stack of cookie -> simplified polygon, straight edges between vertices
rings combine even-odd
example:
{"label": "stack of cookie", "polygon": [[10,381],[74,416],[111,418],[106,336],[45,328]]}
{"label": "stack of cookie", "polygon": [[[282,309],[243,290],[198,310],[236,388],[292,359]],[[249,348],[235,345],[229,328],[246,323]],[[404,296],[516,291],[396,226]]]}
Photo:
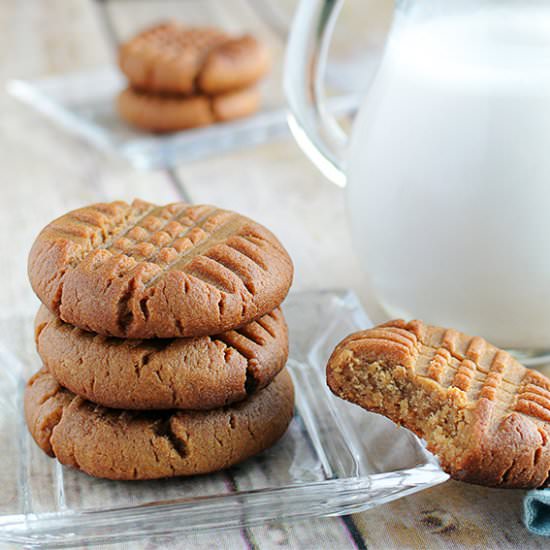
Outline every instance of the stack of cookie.
{"label": "stack of cookie", "polygon": [[48,454],[91,475],[113,479],[146,479],[212,472],[233,465],[271,446],[283,435],[292,417],[294,399],[292,381],[284,368],[288,353],[287,327],[279,306],[290,288],[293,268],[290,258],[275,236],[256,222],[232,212],[205,205],[191,206],[180,202],[163,207],[136,200],[131,205],[121,202],[93,205],[66,214],[44,228],[33,245],[29,260],[29,275],[33,288],[43,304],[36,318],[36,343],[44,367],[28,381],[25,396],[26,422],[35,441]]}
{"label": "stack of cookie", "polygon": [[153,132],[168,132],[208,125],[218,121],[226,121],[252,114],[259,108],[260,96],[254,84],[269,71],[270,61],[267,49],[251,35],[233,37],[217,29],[186,27],[173,22],[156,25],[145,30],[121,46],[119,54],[119,65],[131,85],[119,95],[117,105],[120,116],[131,125]]}

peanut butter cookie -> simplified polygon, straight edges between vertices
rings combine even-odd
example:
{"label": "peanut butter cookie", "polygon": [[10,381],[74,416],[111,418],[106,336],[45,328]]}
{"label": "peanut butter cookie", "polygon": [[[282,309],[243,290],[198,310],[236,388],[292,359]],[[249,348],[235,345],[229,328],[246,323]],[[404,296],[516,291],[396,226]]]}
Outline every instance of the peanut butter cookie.
{"label": "peanut butter cookie", "polygon": [[478,337],[471,337],[453,330],[427,325],[419,321],[393,321],[387,324],[351,335],[336,347],[327,365],[327,383],[335,394],[368,410],[382,414],[427,440],[428,448],[439,457],[443,469],[456,479],[489,486],[502,487],[533,488],[548,486],[550,479],[550,380],[538,372],[525,368],[510,355]]}
{"label": "peanut butter cookie", "polygon": [[75,467],[93,476],[121,480],[138,480],[209,473],[232,466],[272,446],[285,433],[293,414],[294,397],[292,381],[286,370],[282,371],[270,385],[245,401],[224,408],[208,411],[131,412],[104,408],[85,400],[59,385],[47,370],[42,369],[29,380],[25,393],[25,416],[31,435],[44,452],[57,458],[62,464]]}
{"label": "peanut butter cookie", "polygon": [[224,122],[244,117],[252,114],[257,111],[260,105],[260,94],[256,88],[246,88],[210,97],[205,95],[178,96],[174,95],[157,95],[139,91],[132,88],[127,88],[118,96],[117,107],[120,117],[131,125],[144,130],[160,133],[171,132],[209,125],[216,122]]}
{"label": "peanut butter cookie", "polygon": [[79,329],[60,320],[42,305],[37,315],[35,325],[37,349],[45,366],[60,384],[74,393],[103,406],[124,409],[177,409],[205,410],[217,408],[244,399],[266,386],[284,368],[288,354],[288,339],[286,323],[279,308],[242,328],[213,336],[156,340],[126,340],[102,336]]}
{"label": "peanut butter cookie", "polygon": [[42,230],[31,249],[28,270],[32,287],[42,302],[61,319],[80,328],[104,335],[125,338],[162,338],[191,337],[217,334],[240,327],[270,312],[281,304],[291,284],[293,268],[288,254],[273,234],[259,224],[241,215],[211,206],[180,203],[160,206],[137,200],[130,205],[123,202],[91,205],[71,212],[52,222]]}
{"label": "peanut butter cookie", "polygon": [[166,22],[154,26],[143,31],[122,45],[119,52],[119,66],[128,79],[132,87],[142,91],[154,93],[168,93],[189,95],[199,93],[215,95],[248,87],[256,82],[269,70],[270,58],[268,51],[260,42],[250,35],[233,37],[215,28],[201,28],[189,27],[173,22]]}

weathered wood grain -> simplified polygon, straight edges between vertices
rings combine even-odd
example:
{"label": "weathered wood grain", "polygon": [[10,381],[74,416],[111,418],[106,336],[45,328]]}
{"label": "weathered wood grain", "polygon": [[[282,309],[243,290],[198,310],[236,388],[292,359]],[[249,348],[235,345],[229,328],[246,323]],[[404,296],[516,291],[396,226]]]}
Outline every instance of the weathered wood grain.
{"label": "weathered wood grain", "polygon": [[534,549],[547,547],[547,540],[529,534],[521,522],[521,515],[523,491],[500,489],[490,489],[451,481],[442,485],[355,516],[356,524],[364,537],[369,548],[443,549],[450,548],[481,548],[508,549],[527,548]]}

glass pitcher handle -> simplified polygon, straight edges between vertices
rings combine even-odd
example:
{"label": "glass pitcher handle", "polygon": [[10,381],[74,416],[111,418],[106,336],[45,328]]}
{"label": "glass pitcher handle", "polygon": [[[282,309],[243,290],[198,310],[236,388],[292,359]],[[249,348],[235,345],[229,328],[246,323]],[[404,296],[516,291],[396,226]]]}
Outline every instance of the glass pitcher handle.
{"label": "glass pitcher handle", "polygon": [[292,25],[286,52],[284,82],[285,91],[290,108],[289,126],[298,144],[310,159],[330,181],[342,187],[346,185],[346,178],[344,162],[348,138],[334,117],[327,109],[324,82],[327,54],[335,22],[344,0],[301,0],[296,11]]}

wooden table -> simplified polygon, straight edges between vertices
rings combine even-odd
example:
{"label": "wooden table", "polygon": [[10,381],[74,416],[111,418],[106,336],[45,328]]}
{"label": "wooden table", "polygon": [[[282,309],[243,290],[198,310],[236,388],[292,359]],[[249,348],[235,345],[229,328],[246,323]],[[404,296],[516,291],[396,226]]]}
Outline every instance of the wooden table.
{"label": "wooden table", "polygon": [[[3,260],[0,264],[0,315],[5,319],[13,315],[35,311],[37,304],[26,279],[26,257],[35,235],[44,224],[65,211],[90,202],[138,197],[160,203],[184,199],[214,203],[252,216],[271,228],[288,248],[296,264],[295,289],[350,287],[368,302],[361,272],[354,259],[346,225],[345,208],[342,192],[324,180],[298,149],[291,138],[189,164],[168,171],[138,172],[123,162],[108,158],[0,92],[0,165],[2,170],[0,236]],[[435,488],[352,517],[321,519],[298,523],[272,523],[256,528],[195,537],[151,540],[120,548],[210,548],[214,547],[271,549],[276,548],[489,548],[546,547],[547,540],[530,536],[521,524],[521,491],[492,490],[451,482]],[[209,21],[209,13],[226,19],[228,27],[244,26],[257,15],[246,1],[209,0],[177,1],[114,0],[99,3],[92,0],[3,0],[0,4],[0,76],[3,82],[11,78],[30,78],[96,67],[113,62],[115,42],[146,23],[171,14],[198,22]]]}

